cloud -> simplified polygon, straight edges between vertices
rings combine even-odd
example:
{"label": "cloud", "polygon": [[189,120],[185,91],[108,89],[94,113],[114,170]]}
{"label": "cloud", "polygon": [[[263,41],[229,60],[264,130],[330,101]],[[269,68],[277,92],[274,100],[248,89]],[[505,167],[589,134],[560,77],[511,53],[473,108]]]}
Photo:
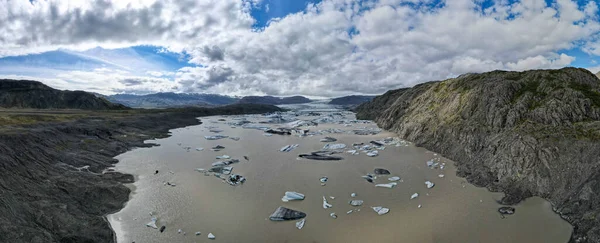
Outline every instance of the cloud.
{"label": "cloud", "polygon": [[[598,21],[598,5],[593,1],[586,1],[580,5],[574,0],[557,0],[549,4],[544,0],[512,1],[493,1],[491,6],[482,7],[479,0],[375,0],[363,1],[341,0],[324,0],[317,4],[308,4],[305,11],[270,20],[267,26],[253,28],[255,21],[250,14],[252,9],[260,6],[260,1],[218,0],[172,0],[162,1],[148,0],[75,2],[71,1],[22,1],[0,0],[0,55],[19,54],[62,47],[75,49],[98,45],[108,47],[147,44],[163,46],[165,50],[190,54],[189,62],[200,66],[182,68],[178,70],[146,70],[145,82],[136,83],[141,75],[111,74],[91,72],[94,78],[88,81],[72,72],[67,72],[51,78],[69,81],[73,87],[96,87],[105,81],[107,92],[169,90],[184,92],[209,92],[238,95],[264,94],[285,95],[337,96],[357,93],[378,94],[390,89],[411,86],[422,82],[447,78],[470,72],[483,72],[498,69],[517,70],[565,67],[572,64],[576,58],[562,52],[568,49],[579,49],[591,55],[600,55],[600,25]],[[170,75],[158,75],[165,72],[175,72]]]}

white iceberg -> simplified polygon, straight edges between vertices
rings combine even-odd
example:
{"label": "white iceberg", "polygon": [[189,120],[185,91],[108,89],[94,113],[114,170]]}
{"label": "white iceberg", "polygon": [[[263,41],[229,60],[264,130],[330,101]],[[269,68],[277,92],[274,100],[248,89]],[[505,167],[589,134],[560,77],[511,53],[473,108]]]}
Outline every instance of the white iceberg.
{"label": "white iceberg", "polygon": [[211,233],[208,234],[208,239],[212,239],[210,240],[216,239],[216,236]]}
{"label": "white iceberg", "polygon": [[371,208],[379,215],[382,215],[387,214],[390,210],[391,209],[379,206],[376,206]]}
{"label": "white iceberg", "polygon": [[428,189],[429,189],[435,186],[435,184],[434,183],[430,181],[426,181],[425,183]]}
{"label": "white iceberg", "polygon": [[323,148],[323,150],[335,150],[342,149],[346,148],[346,145],[344,144],[326,144]]}
{"label": "white iceberg", "polygon": [[401,178],[397,176],[392,177],[388,178],[389,181],[399,181]]}
{"label": "white iceberg", "polygon": [[297,192],[286,191],[284,196],[282,197],[282,201],[285,202],[296,200],[304,200],[305,196],[305,195],[302,194]]}
{"label": "white iceberg", "polygon": [[376,187],[391,188],[395,187],[397,184],[396,182],[390,182],[392,183],[382,184],[377,184],[375,185]]}
{"label": "white iceberg", "polygon": [[147,227],[151,227],[155,229],[158,229],[157,224],[156,226],[157,218],[155,217],[153,217],[150,222],[146,224]]}
{"label": "white iceberg", "polygon": [[377,154],[379,154],[377,150],[373,150],[375,151],[371,151],[367,153],[367,156],[371,157],[375,157],[379,155]]}
{"label": "white iceberg", "polygon": [[332,206],[332,205],[328,203],[324,195],[323,198],[323,207],[324,209],[331,208]]}
{"label": "white iceberg", "polygon": [[420,195],[417,193],[415,193],[411,195],[410,199],[414,199],[418,197]]}
{"label": "white iceberg", "polygon": [[298,228],[300,230],[304,227],[305,223],[305,219],[301,219],[303,220],[296,222],[296,228]]}

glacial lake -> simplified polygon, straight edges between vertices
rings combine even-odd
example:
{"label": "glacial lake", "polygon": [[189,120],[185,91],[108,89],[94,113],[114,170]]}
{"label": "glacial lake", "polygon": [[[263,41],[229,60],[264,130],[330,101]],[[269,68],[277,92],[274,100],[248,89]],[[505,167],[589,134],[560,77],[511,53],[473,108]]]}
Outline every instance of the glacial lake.
{"label": "glacial lake", "polygon": [[[461,242],[526,242],[563,243],[568,241],[573,227],[552,211],[552,204],[540,198],[530,198],[515,207],[517,212],[503,219],[497,211],[500,206],[497,202],[503,195],[471,185],[455,175],[456,170],[452,162],[434,153],[412,145],[388,146],[375,157],[369,157],[362,151],[355,155],[344,152],[342,161],[323,161],[298,159],[298,154],[321,150],[326,143],[318,141],[327,135],[348,146],[345,150],[353,149],[352,144],[397,136],[385,131],[375,135],[356,135],[347,131],[364,127],[376,129],[376,124],[323,124],[306,128],[314,131],[335,128],[345,132],[302,137],[290,135],[265,136],[263,131],[239,127],[233,128],[227,123],[237,121],[241,116],[201,117],[203,124],[172,130],[169,138],[146,141],[161,146],[135,149],[116,157],[120,162],[116,164],[115,170],[135,175],[136,182],[130,185],[133,191],[124,209],[107,217],[120,242],[210,242],[207,236],[210,232],[216,236],[215,242]],[[220,155],[228,155],[241,161],[234,166],[233,174],[240,174],[248,180],[235,187],[212,175],[208,176],[195,170],[199,168],[209,169]],[[280,205],[306,213],[305,226],[300,230],[296,228],[295,221],[274,222],[268,218]],[[360,177],[373,172],[374,168],[385,168],[392,173],[388,176],[378,176],[373,184]],[[209,131],[211,127],[221,129],[220,134],[241,138],[238,142],[231,139],[208,140],[203,137],[218,134]],[[281,200],[286,191],[295,191],[305,195],[305,200],[285,202]],[[391,176],[399,176],[402,180],[392,189],[375,187],[376,183],[388,183]],[[152,217],[157,217],[157,227],[166,226],[165,232],[146,226]],[[432,169],[425,163],[433,159],[439,163],[445,163],[444,169]],[[386,215],[378,215],[371,206],[381,206],[391,209]],[[282,146],[298,143],[297,148],[289,152],[280,152]],[[351,199],[365,200],[363,206],[355,207],[348,204]],[[247,116],[250,121],[268,120],[259,116]],[[323,209],[323,195],[333,207]],[[210,149],[220,144],[226,148],[217,152]],[[432,181],[436,185],[428,190],[424,181]],[[328,177],[328,181],[322,187],[320,177]],[[413,193],[420,194],[416,199],[410,199]],[[354,119],[353,114],[348,113],[346,119]],[[319,117],[298,117],[309,120]],[[330,213],[335,213],[337,218],[331,218]],[[205,150],[197,151],[198,146]]]}

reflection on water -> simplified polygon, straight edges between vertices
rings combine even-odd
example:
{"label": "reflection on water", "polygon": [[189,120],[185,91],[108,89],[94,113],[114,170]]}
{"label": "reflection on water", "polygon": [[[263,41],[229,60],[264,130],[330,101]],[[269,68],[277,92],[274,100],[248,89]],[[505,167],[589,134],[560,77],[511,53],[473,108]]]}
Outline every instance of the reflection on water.
{"label": "reflection on water", "polygon": [[[516,214],[502,219],[496,210],[500,206],[495,202],[503,195],[472,186],[456,176],[453,162],[440,158],[447,165],[443,170],[427,168],[426,161],[439,157],[424,149],[412,146],[389,146],[376,157],[367,157],[362,151],[359,155],[343,154],[343,161],[318,161],[297,159],[297,154],[319,150],[324,144],[318,140],[328,135],[347,145],[393,136],[395,134],[384,132],[377,135],[363,136],[345,133],[304,137],[275,135],[268,137],[261,131],[253,129],[232,128],[224,122],[212,123],[221,118],[231,121],[232,117],[203,117],[204,124],[185,128],[172,130],[172,137],[149,142],[161,144],[157,147],[136,149],[118,156],[117,170],[136,175],[135,189],[127,206],[121,211],[108,217],[117,233],[119,242],[206,242],[208,233],[214,233],[216,241],[227,242],[491,242],[567,242],[573,228],[553,212],[549,203],[539,198],[531,198],[516,207]],[[210,168],[216,157],[225,154],[241,160],[234,166],[233,173],[244,175],[248,180],[242,185],[233,187],[214,177],[197,172],[196,168]],[[403,179],[394,189],[378,188],[361,177],[378,167],[385,168]],[[307,213],[305,227],[299,231],[295,226],[296,221],[274,222],[267,219],[279,205]],[[242,138],[238,141],[227,139],[208,141],[203,136],[213,135],[206,126],[218,126],[222,134]],[[302,201],[281,202],[285,190],[303,193],[307,197]],[[345,213],[356,208],[348,204],[351,193],[357,193],[356,199],[365,200],[360,212]],[[166,225],[165,233],[144,226],[151,220],[150,211],[158,218],[158,226]],[[383,206],[391,209],[387,215],[378,216],[370,206]],[[354,128],[341,125],[325,124],[312,129],[338,128],[346,131]],[[299,144],[298,148],[286,153],[278,151],[287,144]],[[332,208],[322,209],[322,196],[327,196]],[[215,152],[209,149],[218,144],[226,147],[223,151]],[[426,189],[425,180],[434,181],[435,187]],[[318,179],[324,176],[330,178],[324,187]],[[388,183],[387,177],[379,177],[375,183]],[[419,193],[420,197],[410,200],[412,193]],[[336,220],[328,215],[333,212],[339,216]],[[204,151],[195,151],[195,147],[203,147]],[[164,186],[165,181],[177,186]],[[185,149],[186,145],[192,147],[188,153]],[[248,156],[250,161],[243,160],[243,156]],[[186,235],[178,233],[178,229],[182,230]],[[193,234],[200,231],[200,237]]]}

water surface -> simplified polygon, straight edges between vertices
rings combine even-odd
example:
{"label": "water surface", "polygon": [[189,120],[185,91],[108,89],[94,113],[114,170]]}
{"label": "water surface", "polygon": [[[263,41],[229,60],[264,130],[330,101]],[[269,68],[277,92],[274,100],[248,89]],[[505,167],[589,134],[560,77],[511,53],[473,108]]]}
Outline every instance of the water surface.
{"label": "water surface", "polygon": [[[376,157],[367,157],[364,152],[358,155],[342,154],[345,160],[328,162],[297,159],[297,154],[318,150],[325,144],[318,141],[324,136],[301,137],[274,135],[266,138],[260,130],[233,128],[218,119],[223,118],[231,122],[234,117],[210,117],[202,119],[205,124],[172,130],[172,137],[147,142],[161,144],[157,147],[136,149],[116,157],[121,161],[116,166],[116,170],[136,175],[131,199],[123,210],[108,217],[117,234],[118,242],[207,242],[208,232],[213,233],[220,242],[497,242],[567,242],[573,228],[552,211],[550,203],[540,198],[531,198],[516,206],[516,214],[502,219],[497,212],[499,206],[496,202],[503,195],[472,186],[463,179],[455,176],[455,168],[450,161],[422,148],[411,146],[389,146]],[[236,187],[226,184],[220,179],[197,172],[196,168],[210,168],[210,164],[216,161],[215,156],[226,154],[243,161],[234,165],[233,172],[247,177],[246,183]],[[392,176],[399,176],[404,180],[394,189],[377,188],[360,177],[378,167],[392,171]],[[307,213],[305,228],[301,230],[295,229],[295,221],[275,222],[268,220],[268,216],[280,205]],[[346,145],[394,136],[387,131],[376,135],[362,136],[351,134],[328,134]],[[221,134],[240,137],[239,141],[227,139],[212,141],[204,139],[204,135],[215,135],[208,131],[208,126],[216,126],[223,130]],[[296,191],[307,195],[304,201],[281,202],[284,191]],[[310,129],[315,130],[330,128],[349,130],[364,126],[377,127],[373,124],[356,124],[351,127],[335,124],[325,124]],[[351,193],[357,193],[357,198],[365,201],[359,212],[345,213],[356,208],[348,205]],[[165,233],[145,226],[151,220],[150,211],[159,218],[158,225],[166,225]],[[447,166],[442,170],[428,168],[425,161],[439,157]],[[379,217],[370,206],[385,206],[392,211]],[[300,144],[298,148],[289,153],[279,152],[280,147],[288,144]],[[322,209],[322,196],[326,196],[333,208]],[[218,144],[225,146],[225,150],[214,152],[209,149]],[[427,180],[434,182],[436,187],[427,189],[423,183]],[[319,181],[322,176],[327,176],[329,180],[324,187]],[[417,199],[409,200],[412,193],[421,194]],[[387,183],[386,177],[380,177],[376,182]],[[337,220],[329,216],[332,211],[338,215]],[[175,187],[165,186],[164,182],[175,183]],[[196,151],[195,147],[203,147],[205,151]],[[251,159],[248,163],[243,158],[244,154]],[[186,145],[192,147],[188,153],[185,149]],[[178,228],[187,233],[179,235]],[[193,234],[198,231],[202,232],[199,237]]]}

